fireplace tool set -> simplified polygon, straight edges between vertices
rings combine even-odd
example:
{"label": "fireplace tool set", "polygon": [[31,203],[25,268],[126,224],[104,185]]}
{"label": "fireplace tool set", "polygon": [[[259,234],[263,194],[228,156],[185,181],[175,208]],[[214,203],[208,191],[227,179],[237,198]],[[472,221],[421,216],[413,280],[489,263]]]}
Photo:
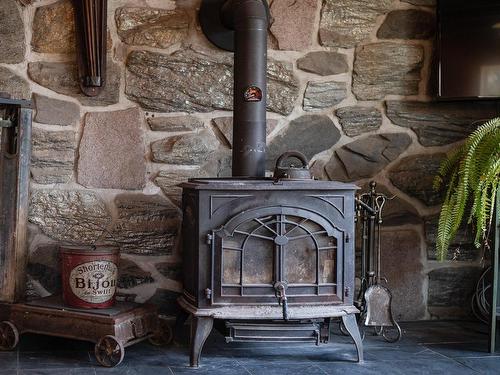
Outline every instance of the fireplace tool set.
{"label": "fireplace tool set", "polygon": [[387,342],[398,342],[402,335],[401,328],[392,316],[392,295],[390,290],[381,283],[387,284],[387,279],[381,275],[381,227],[383,222],[382,215],[384,206],[389,198],[384,194],[376,192],[376,183],[372,181],[370,185],[370,191],[356,196],[356,213],[357,221],[361,220],[361,263],[360,286],[357,299],[354,304],[360,309],[359,322],[363,335],[366,327],[373,327],[375,334],[383,336]]}

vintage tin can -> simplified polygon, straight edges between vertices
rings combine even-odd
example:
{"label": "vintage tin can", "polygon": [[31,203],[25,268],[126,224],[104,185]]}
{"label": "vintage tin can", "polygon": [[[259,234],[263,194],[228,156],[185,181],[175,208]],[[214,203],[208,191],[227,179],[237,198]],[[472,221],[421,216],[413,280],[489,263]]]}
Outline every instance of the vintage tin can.
{"label": "vintage tin can", "polygon": [[112,307],[115,302],[115,294],[117,286],[118,276],[119,249],[114,247],[60,247],[62,266],[63,301],[69,306],[80,308],[88,308],[99,309]]}

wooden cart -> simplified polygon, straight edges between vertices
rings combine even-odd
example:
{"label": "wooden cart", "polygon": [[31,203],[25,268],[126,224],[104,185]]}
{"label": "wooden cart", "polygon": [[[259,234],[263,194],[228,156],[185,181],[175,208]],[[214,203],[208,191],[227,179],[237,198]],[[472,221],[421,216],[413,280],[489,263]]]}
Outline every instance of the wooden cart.
{"label": "wooden cart", "polygon": [[87,341],[95,343],[95,355],[98,362],[104,367],[113,367],[121,363],[125,353],[124,348],[147,339],[154,345],[162,345],[168,343],[172,337],[172,332],[168,324],[161,324],[158,318],[157,308],[153,305],[124,302],[117,302],[115,306],[109,309],[92,310],[64,307],[60,296],[52,296],[21,304],[0,304],[0,350],[12,350],[18,345],[19,335],[27,332]]}

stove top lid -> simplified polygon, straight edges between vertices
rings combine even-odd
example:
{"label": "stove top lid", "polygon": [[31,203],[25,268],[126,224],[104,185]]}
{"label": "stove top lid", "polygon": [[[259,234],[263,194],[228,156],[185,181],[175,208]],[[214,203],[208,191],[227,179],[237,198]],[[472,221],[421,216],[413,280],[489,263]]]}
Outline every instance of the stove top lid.
{"label": "stove top lid", "polygon": [[354,184],[335,181],[303,180],[290,180],[286,179],[276,180],[272,178],[191,178],[188,182],[178,185],[181,187],[202,190],[291,190],[308,190],[315,189],[338,190],[359,190],[358,186]]}

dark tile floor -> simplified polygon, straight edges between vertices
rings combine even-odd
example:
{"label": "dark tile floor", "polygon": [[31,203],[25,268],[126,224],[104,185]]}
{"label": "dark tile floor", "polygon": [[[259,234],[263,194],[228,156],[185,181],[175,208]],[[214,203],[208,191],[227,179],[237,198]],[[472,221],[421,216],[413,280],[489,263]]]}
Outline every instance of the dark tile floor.
{"label": "dark tile floor", "polygon": [[240,374],[273,375],[291,374],[298,375],[314,375],[337,374],[347,375],[366,374],[454,374],[500,374],[500,353],[493,355],[487,353],[487,342],[486,327],[476,323],[464,322],[432,322],[403,323],[404,337],[398,344],[386,343],[381,337],[367,336],[365,340],[365,361],[362,365],[355,362],[355,350],[349,339],[337,333],[333,333],[331,343],[317,347],[309,345],[264,343],[260,344],[224,343],[224,338],[215,332],[211,335],[205,346],[200,369],[187,368],[188,356],[187,346],[175,345],[165,348],[159,348],[143,343],[127,348],[123,363],[116,368],[110,369],[98,367],[93,355],[93,346],[87,343],[27,334],[22,336],[17,350],[12,352],[0,352],[0,375],[9,374],[92,375],[109,374],[132,375],[160,375],[197,374],[236,375]]}

